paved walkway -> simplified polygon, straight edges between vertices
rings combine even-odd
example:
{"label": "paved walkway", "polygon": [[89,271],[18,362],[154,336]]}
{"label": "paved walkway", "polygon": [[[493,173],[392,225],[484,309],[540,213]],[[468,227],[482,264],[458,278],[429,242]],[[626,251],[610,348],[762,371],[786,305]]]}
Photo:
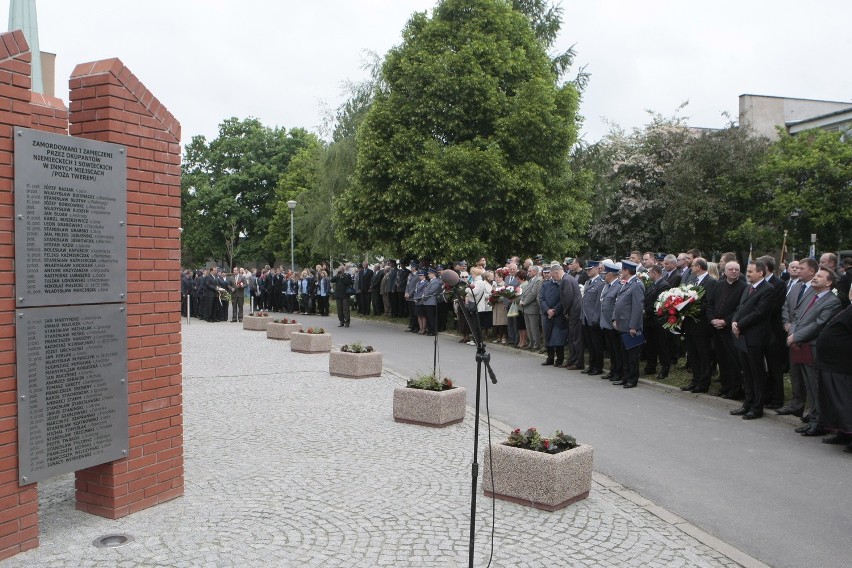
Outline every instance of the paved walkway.
{"label": "paved walkway", "polygon": [[[288,342],[267,341],[261,333],[244,331],[232,325],[195,322],[184,333],[185,470],[186,496],[115,522],[74,510],[73,476],[55,478],[39,485],[41,546],[0,563],[0,568],[23,567],[113,566],[402,567],[467,567],[473,425],[472,410],[463,423],[440,430],[393,422],[391,409],[392,389],[404,383],[404,378],[388,371],[380,378],[355,380],[332,377],[327,373],[328,355],[291,354]],[[765,566],[597,473],[589,498],[553,514],[497,500],[495,506],[479,492],[475,566],[488,565],[492,519],[496,519],[493,567],[519,568],[576,566],[601,567],[668,567]],[[119,548],[97,548],[91,543],[100,536],[119,533],[130,535],[134,540]],[[508,427],[491,422],[494,441],[504,439]],[[482,424],[480,451],[487,442],[487,428]]]}

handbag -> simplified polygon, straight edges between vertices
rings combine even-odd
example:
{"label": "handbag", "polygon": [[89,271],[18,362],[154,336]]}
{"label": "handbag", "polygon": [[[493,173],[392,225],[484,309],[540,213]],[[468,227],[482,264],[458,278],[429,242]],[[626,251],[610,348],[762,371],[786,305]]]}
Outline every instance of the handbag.
{"label": "handbag", "polygon": [[507,317],[516,317],[519,315],[519,311],[518,304],[514,302],[512,302],[509,308],[507,313]]}

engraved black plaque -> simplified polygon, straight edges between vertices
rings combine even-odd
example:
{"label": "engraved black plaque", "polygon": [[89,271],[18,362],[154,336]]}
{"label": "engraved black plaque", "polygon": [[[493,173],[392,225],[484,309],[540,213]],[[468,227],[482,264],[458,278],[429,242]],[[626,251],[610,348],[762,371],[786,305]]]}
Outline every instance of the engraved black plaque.
{"label": "engraved black plaque", "polygon": [[123,304],[24,308],[16,311],[16,333],[18,408],[19,480],[22,485],[126,457],[129,443],[128,416],[126,311]]}
{"label": "engraved black plaque", "polygon": [[15,127],[15,213],[16,307],[74,304],[122,302],[126,293],[126,219],[127,161],[124,147],[117,145]]}

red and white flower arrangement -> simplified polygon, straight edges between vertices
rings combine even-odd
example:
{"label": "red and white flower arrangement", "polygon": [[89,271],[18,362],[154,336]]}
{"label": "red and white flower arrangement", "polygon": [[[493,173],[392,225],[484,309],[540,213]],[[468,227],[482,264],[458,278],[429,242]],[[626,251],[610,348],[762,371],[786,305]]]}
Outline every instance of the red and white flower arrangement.
{"label": "red and white flower arrangement", "polygon": [[699,303],[705,292],[704,287],[691,285],[682,285],[682,286],[665,291],[655,301],[655,312],[665,329],[677,334],[681,333],[681,325],[687,317],[697,320],[700,316],[700,308]]}

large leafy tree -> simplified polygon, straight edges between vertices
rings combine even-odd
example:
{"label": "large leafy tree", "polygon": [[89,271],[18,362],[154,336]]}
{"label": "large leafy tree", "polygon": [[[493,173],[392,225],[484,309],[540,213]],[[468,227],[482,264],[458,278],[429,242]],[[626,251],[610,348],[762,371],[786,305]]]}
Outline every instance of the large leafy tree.
{"label": "large leafy tree", "polygon": [[[840,132],[815,129],[792,136],[782,131],[779,140],[772,146],[761,172],[768,192],[773,198],[766,201],[763,209],[765,218],[778,227],[785,227],[791,231],[791,245],[801,251],[810,243],[810,233],[816,233],[821,250],[835,250],[852,248],[852,158],[852,140]],[[798,216],[790,217],[795,211]]]}
{"label": "large leafy tree", "polygon": [[[751,243],[764,250],[781,242],[765,239],[772,233],[752,226],[761,227],[758,211],[771,196],[760,183],[760,169],[770,145],[766,138],[755,136],[747,130],[732,124],[723,129],[699,131],[696,136],[690,137],[680,153],[664,174],[665,186],[662,198],[665,210],[660,226],[665,236],[665,250],[685,250],[694,246],[709,254],[733,250],[744,252]],[[750,217],[756,223],[748,224]]]}
{"label": "large leafy tree", "polygon": [[210,258],[223,259],[230,265],[236,260],[247,262],[263,260],[271,264],[275,261],[275,255],[266,238],[270,222],[276,206],[276,188],[281,177],[286,173],[290,160],[305,146],[317,143],[317,137],[303,129],[268,128],[253,118],[244,119],[230,118],[220,124],[218,137],[208,143],[204,136],[195,136],[187,146],[182,167],[183,177],[182,184],[185,254],[196,263]]}
{"label": "large leafy tree", "polygon": [[503,0],[442,0],[429,17],[424,13],[414,14],[403,32],[403,44],[389,52],[382,68],[382,83],[358,132],[358,160],[353,184],[341,196],[338,229],[356,245],[365,249],[383,247],[392,252],[422,256],[468,256],[485,253],[503,256],[513,252],[561,253],[577,245],[577,237],[585,228],[589,208],[568,167],[568,152],[575,140],[579,94],[575,83],[560,83],[560,71],[546,52],[549,43],[537,35],[547,29],[534,29],[529,16]]}
{"label": "large leafy tree", "polygon": [[662,221],[665,215],[678,215],[677,211],[666,211],[665,195],[667,182],[666,174],[682,152],[688,140],[695,135],[685,126],[685,119],[677,116],[669,118],[654,114],[650,123],[643,127],[634,129],[629,135],[614,127],[603,142],[605,147],[598,150],[595,156],[611,160],[611,167],[607,176],[609,183],[618,187],[613,193],[611,186],[603,182],[598,183],[608,190],[603,202],[604,211],[599,211],[590,229],[590,238],[597,244],[599,253],[623,255],[632,249],[639,248],[643,250],[666,250],[666,236],[662,228]]}

